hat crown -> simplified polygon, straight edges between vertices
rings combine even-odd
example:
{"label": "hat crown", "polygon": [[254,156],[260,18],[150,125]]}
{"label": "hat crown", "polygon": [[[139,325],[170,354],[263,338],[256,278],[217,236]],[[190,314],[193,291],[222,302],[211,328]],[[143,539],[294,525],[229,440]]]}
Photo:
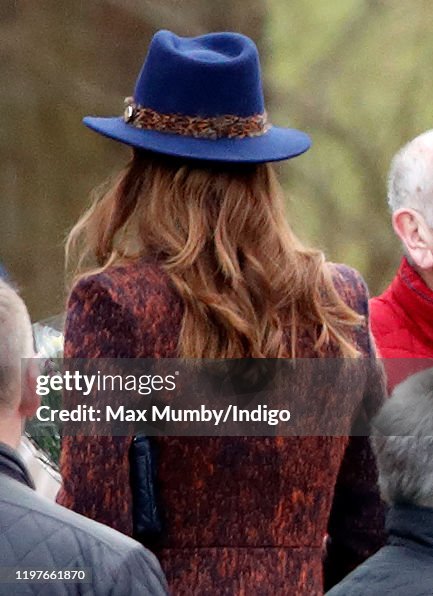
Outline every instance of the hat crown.
{"label": "hat crown", "polygon": [[204,118],[231,115],[246,117],[264,113],[264,103],[258,52],[254,42],[246,36],[235,33],[214,33],[192,38],[180,37],[171,32],[163,30],[156,33],[151,42],[147,56],[136,83],[134,95],[135,102],[141,106],[163,114],[179,114]]}

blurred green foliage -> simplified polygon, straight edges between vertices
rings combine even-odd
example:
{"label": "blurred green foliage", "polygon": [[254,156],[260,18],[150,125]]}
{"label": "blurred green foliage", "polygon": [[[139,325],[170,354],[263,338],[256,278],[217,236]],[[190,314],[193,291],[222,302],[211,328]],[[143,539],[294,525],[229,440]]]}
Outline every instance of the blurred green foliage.
{"label": "blurred green foliage", "polygon": [[288,214],[295,230],[307,242],[324,248],[330,260],[343,261],[360,269],[375,294],[388,283],[398,262],[400,249],[392,234],[386,203],[386,172],[393,153],[406,141],[431,126],[430,82],[427,76],[433,45],[432,29],[433,5],[425,0],[334,0],[325,4],[316,0],[218,0],[91,0],[40,0],[36,3],[23,0],[2,0],[0,7],[0,71],[2,75],[0,145],[0,187],[3,207],[0,222],[0,258],[18,281],[34,320],[64,310],[63,238],[87,204],[90,190],[127,159],[128,149],[88,132],[80,123],[83,114],[111,115],[122,112],[123,97],[130,94],[152,33],[159,28],[170,28],[183,35],[223,29],[240,30],[256,39],[262,55],[269,111],[275,124],[287,124],[307,130],[313,136],[314,148],[302,158],[278,166],[289,197]]}
{"label": "blurred green foliage", "polygon": [[433,4],[419,0],[409,3],[400,1],[354,0],[319,3],[312,0],[293,0],[289,5],[281,0],[271,0],[267,30],[268,49],[266,67],[275,119],[305,128],[313,135],[314,145],[310,153],[291,164],[284,171],[286,186],[292,195],[289,214],[295,228],[306,241],[323,247],[332,260],[345,261],[361,270],[374,293],[381,291],[392,277],[400,256],[400,248],[392,233],[386,200],[386,178],[390,159],[397,149],[413,137],[432,126],[429,82],[425,76],[433,49],[432,28]]}

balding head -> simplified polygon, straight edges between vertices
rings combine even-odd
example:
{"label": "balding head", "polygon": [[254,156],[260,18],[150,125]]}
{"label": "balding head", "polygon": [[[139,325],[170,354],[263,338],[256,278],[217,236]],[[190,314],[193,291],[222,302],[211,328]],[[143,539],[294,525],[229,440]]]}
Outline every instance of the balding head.
{"label": "balding head", "polygon": [[0,409],[14,407],[21,397],[21,358],[31,358],[34,354],[31,324],[27,310],[23,301],[8,284],[0,279]]}
{"label": "balding head", "polygon": [[392,162],[388,182],[388,201],[392,211],[392,221],[394,230],[402,242],[404,251],[410,262],[424,280],[429,287],[433,288],[433,129],[419,136],[405,146],[397,153]]}
{"label": "balding head", "polygon": [[396,155],[392,161],[388,182],[388,199],[392,212],[402,208],[409,207],[420,211],[426,219],[429,225],[433,227],[433,129],[420,135],[403,147]]}

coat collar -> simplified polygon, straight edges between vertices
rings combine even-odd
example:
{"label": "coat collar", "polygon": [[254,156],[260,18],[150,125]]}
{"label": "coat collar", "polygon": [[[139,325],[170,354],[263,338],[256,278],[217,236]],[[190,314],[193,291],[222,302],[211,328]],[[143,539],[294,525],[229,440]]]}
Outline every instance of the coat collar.
{"label": "coat collar", "polygon": [[413,505],[395,505],[390,508],[387,514],[386,523],[386,528],[389,533],[388,543],[393,545],[406,546],[411,546],[417,548],[427,548],[433,557],[433,508],[420,507]]}
{"label": "coat collar", "polygon": [[24,463],[16,451],[7,445],[0,442],[0,475],[5,475],[19,482],[28,486],[33,489],[35,488],[33,481]]}
{"label": "coat collar", "polygon": [[403,258],[398,272],[391,285],[391,291],[395,300],[401,307],[407,316],[418,329],[419,336],[425,338],[425,343],[430,344],[433,340],[433,292],[408,262],[406,258]]}

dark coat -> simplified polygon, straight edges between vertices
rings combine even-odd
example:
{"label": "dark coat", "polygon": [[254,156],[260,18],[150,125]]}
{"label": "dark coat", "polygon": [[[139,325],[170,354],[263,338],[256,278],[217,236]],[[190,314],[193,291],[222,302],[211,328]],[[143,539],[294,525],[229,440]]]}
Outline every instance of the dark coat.
{"label": "dark coat", "polygon": [[[331,586],[383,544],[383,512],[376,486],[376,469],[367,438],[342,436],[298,437],[243,437],[183,438],[167,437],[159,439],[159,485],[166,525],[164,543],[157,553],[174,594],[283,594],[316,596],[323,593],[322,567],[325,537],[329,532],[330,544],[326,566],[326,584]],[[182,303],[166,275],[158,265],[143,260],[90,276],[78,283],[71,295],[67,314],[65,356],[78,358],[101,357],[175,357],[183,310]],[[80,438],[64,439],[61,467],[64,483],[59,499],[62,504],[130,535],[132,528],[128,452],[131,439],[120,437]],[[367,292],[360,275],[345,266],[332,266],[335,284],[345,301],[366,317],[365,323],[354,333],[353,338],[364,356],[374,356],[374,347],[369,337]],[[342,394],[332,386],[320,387],[330,412],[349,395],[354,409],[346,412],[343,422],[346,434],[350,433],[356,411],[367,402],[381,402],[382,386],[380,376],[355,383],[346,375]],[[311,334],[299,338],[299,355],[306,358],[315,356]],[[309,400],[312,391],[310,379],[306,379],[298,399]],[[336,356],[335,346],[330,346],[329,356]]]}
{"label": "dark coat", "polygon": [[411,506],[394,506],[388,512],[386,525],[389,535],[386,545],[379,550],[376,554],[366,561],[329,592],[327,596],[376,596],[380,595],[405,596],[431,596],[433,592],[433,509]]}
{"label": "dark coat", "polygon": [[38,495],[33,489],[33,483],[22,461],[12,449],[0,443],[0,571],[6,568],[35,569],[39,570],[86,569],[91,571],[90,581],[83,583],[66,583],[59,581],[44,584],[24,582],[10,584],[0,583],[0,594],[65,596],[70,595],[105,596],[109,594],[116,596],[141,596],[145,594],[160,596],[167,594],[165,579],[154,556],[133,540],[107,527],[84,518]]}

